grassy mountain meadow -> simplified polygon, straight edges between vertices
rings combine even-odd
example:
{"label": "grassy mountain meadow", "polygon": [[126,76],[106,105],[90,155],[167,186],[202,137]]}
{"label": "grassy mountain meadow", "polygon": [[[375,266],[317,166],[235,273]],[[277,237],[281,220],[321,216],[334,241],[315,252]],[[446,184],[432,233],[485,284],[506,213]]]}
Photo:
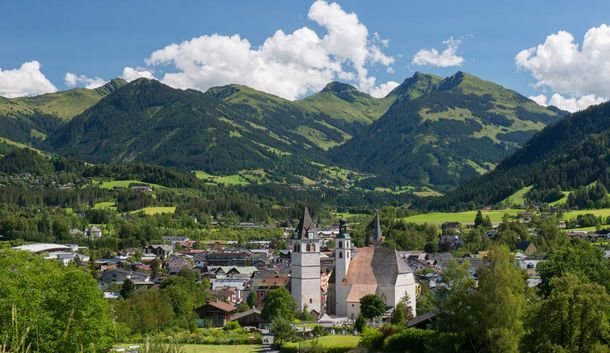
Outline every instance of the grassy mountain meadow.
{"label": "grassy mountain meadow", "polygon": [[333,162],[378,175],[368,183],[380,185],[429,185],[446,190],[494,169],[499,162],[516,150],[538,131],[559,118],[561,113],[542,107],[520,94],[463,72],[459,72],[445,79],[418,73],[393,91],[399,96],[386,113],[345,144],[331,151],[330,157]]}
{"label": "grassy mountain meadow", "polygon": [[551,203],[564,199],[568,191],[574,191],[580,188],[588,188],[591,195],[584,199],[592,199],[590,204],[573,200],[579,208],[593,208],[597,206],[595,202],[606,197],[605,189],[610,185],[609,167],[610,159],[610,103],[604,103],[570,115],[538,132],[521,148],[501,163],[491,172],[470,181],[443,197],[421,204],[426,208],[472,208],[477,206],[497,204],[518,193],[531,200]]}
{"label": "grassy mountain meadow", "polygon": [[300,100],[291,101],[244,86],[235,84],[212,88],[205,92],[175,89],[154,80],[141,79],[128,83],[118,78],[95,90],[77,89],[34,97],[0,100],[0,136],[16,142],[28,144],[49,152],[94,163],[123,163],[140,162],[165,166],[187,172],[196,171],[203,179],[216,180],[227,176],[245,184],[282,183],[304,187],[333,186],[434,195],[489,171],[527,141],[532,135],[560,117],[563,112],[542,107],[515,92],[462,72],[446,78],[419,73],[406,80],[383,98],[375,98],[345,83],[331,82],[322,91]]}

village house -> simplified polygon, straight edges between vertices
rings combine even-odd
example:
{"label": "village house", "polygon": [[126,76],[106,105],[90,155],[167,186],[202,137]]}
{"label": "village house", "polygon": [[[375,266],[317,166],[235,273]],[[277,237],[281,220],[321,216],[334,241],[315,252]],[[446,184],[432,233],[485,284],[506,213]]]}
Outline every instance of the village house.
{"label": "village house", "polygon": [[153,282],[150,281],[150,277],[148,273],[144,272],[135,271],[124,269],[115,269],[113,270],[108,270],[100,274],[99,280],[101,288],[108,288],[111,284],[115,283],[121,285],[125,280],[130,279],[135,285],[148,286],[152,286]]}
{"label": "village house", "polygon": [[441,225],[441,230],[443,235],[449,235],[460,234],[461,232],[461,223],[457,222],[446,222]]}
{"label": "village house", "polygon": [[280,288],[285,288],[289,282],[289,278],[287,274],[263,273],[265,274],[260,274],[255,277],[252,282],[252,289],[256,294],[256,307],[262,307],[263,302],[269,290]]}
{"label": "village house", "polygon": [[195,309],[194,310],[198,318],[197,322],[199,327],[223,327],[230,319],[231,315],[236,311],[236,307],[234,305],[217,300],[208,302],[202,306]]}
{"label": "village house", "polygon": [[535,245],[530,241],[521,241],[516,244],[516,249],[522,251],[527,257],[531,257],[536,255],[537,251],[537,249]]}
{"label": "village house", "polygon": [[161,257],[166,258],[172,254],[173,254],[173,246],[169,245],[161,244],[156,244],[146,247],[144,253],[147,254],[153,254],[158,257]]}
{"label": "village house", "polygon": [[92,239],[97,239],[102,237],[102,229],[97,226],[88,226],[85,230],[85,232],[84,232],[87,236],[88,237]]}
{"label": "village house", "polygon": [[235,321],[239,323],[243,327],[259,327],[264,321],[259,310],[255,309],[251,309],[249,310],[231,315],[230,321],[234,322]]}
{"label": "village house", "polygon": [[454,250],[464,245],[464,242],[462,238],[458,235],[441,235],[439,241],[439,247],[441,251],[445,252],[450,250]]}

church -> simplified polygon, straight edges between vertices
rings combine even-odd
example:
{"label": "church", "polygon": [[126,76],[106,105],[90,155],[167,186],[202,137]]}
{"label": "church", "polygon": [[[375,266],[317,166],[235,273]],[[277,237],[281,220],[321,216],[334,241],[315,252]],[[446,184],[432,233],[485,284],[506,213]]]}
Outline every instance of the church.
{"label": "church", "polygon": [[370,237],[370,246],[355,248],[348,233],[345,221],[340,222],[339,234],[335,237],[335,247],[334,252],[335,268],[330,277],[326,302],[322,303],[320,283],[320,243],[317,237],[317,230],[306,206],[301,219],[292,236],[292,262],[291,291],[300,311],[305,308],[321,314],[326,313],[340,317],[356,318],[360,313],[360,298],[368,294],[378,294],[389,309],[397,305],[404,297],[408,295],[412,316],[416,316],[416,284],[413,272],[397,251],[391,248],[383,246],[383,238],[378,215],[375,220],[373,232]]}

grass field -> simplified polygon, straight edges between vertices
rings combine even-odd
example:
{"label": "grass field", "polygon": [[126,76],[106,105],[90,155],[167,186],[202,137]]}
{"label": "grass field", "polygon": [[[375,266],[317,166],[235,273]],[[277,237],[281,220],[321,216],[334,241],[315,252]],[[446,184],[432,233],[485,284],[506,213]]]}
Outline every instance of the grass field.
{"label": "grass field", "polygon": [[148,185],[152,187],[154,188],[152,189],[164,188],[163,186],[156,184],[143,182],[138,180],[116,180],[112,181],[106,181],[101,183],[100,187],[106,189],[112,189],[116,187],[121,188],[126,188],[131,184],[137,184]]}
{"label": "grass field", "polygon": [[183,346],[185,353],[251,353],[258,352],[260,347],[259,345],[202,345],[188,344]]}
{"label": "grass field", "polygon": [[563,197],[553,202],[549,203],[550,206],[556,206],[561,205],[566,203],[570,192],[566,191],[563,191]]}
{"label": "grass field", "polygon": [[520,206],[525,204],[525,195],[531,190],[533,186],[528,186],[519,190],[513,194],[502,201],[501,203],[507,205],[513,205]]}
{"label": "grass field", "polygon": [[105,202],[99,202],[95,204],[93,208],[95,209],[102,210],[116,210],[116,205],[114,201],[107,201]]}
{"label": "grass field", "polygon": [[[345,348],[345,350],[353,349],[357,347],[360,339],[359,336],[330,335],[328,336],[323,336],[318,338],[318,344],[324,348],[328,349],[331,348]],[[292,348],[293,349],[299,346],[298,342],[285,343],[284,346],[288,349]],[[308,340],[301,342],[301,347],[306,346],[311,343],[311,340]]]}
{"label": "grass field", "polygon": [[563,214],[563,218],[567,220],[574,219],[579,215],[590,214],[592,214],[596,216],[601,216],[604,218],[610,216],[610,208],[606,208],[608,209],[601,209],[583,210],[579,210],[567,212]]}
{"label": "grass field", "polygon": [[201,179],[207,180],[215,184],[228,185],[248,185],[251,183],[247,179],[242,176],[238,174],[223,176],[216,176],[208,173],[204,171],[194,171],[196,178]]}
{"label": "grass field", "polygon": [[133,211],[129,212],[131,213],[135,213],[144,212],[144,214],[149,215],[154,215],[159,214],[168,213],[172,214],[175,213],[176,208],[175,206],[172,206],[168,207],[148,207]]}
{"label": "grass field", "polygon": [[[404,218],[405,221],[415,223],[427,223],[439,225],[445,222],[457,221],[463,224],[473,224],[477,211],[464,211],[466,212],[448,213],[444,213],[440,212],[416,215]],[[482,211],[483,216],[489,216],[491,221],[495,224],[500,223],[505,213],[514,218],[521,210],[515,209],[505,209],[503,210]]]}

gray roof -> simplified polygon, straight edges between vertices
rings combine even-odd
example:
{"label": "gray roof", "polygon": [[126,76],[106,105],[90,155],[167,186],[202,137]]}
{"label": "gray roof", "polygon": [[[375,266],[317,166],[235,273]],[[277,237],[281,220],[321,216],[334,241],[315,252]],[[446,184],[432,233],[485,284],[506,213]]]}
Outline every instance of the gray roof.
{"label": "gray roof", "polygon": [[312,232],[315,234],[314,230],[317,228],[309,213],[307,206],[305,206],[300,221],[295,230],[293,237],[293,239],[309,239],[308,233]]}
{"label": "gray roof", "polygon": [[382,240],[382,230],[381,230],[379,214],[377,212],[372,235],[372,241],[375,243],[380,243]]}

